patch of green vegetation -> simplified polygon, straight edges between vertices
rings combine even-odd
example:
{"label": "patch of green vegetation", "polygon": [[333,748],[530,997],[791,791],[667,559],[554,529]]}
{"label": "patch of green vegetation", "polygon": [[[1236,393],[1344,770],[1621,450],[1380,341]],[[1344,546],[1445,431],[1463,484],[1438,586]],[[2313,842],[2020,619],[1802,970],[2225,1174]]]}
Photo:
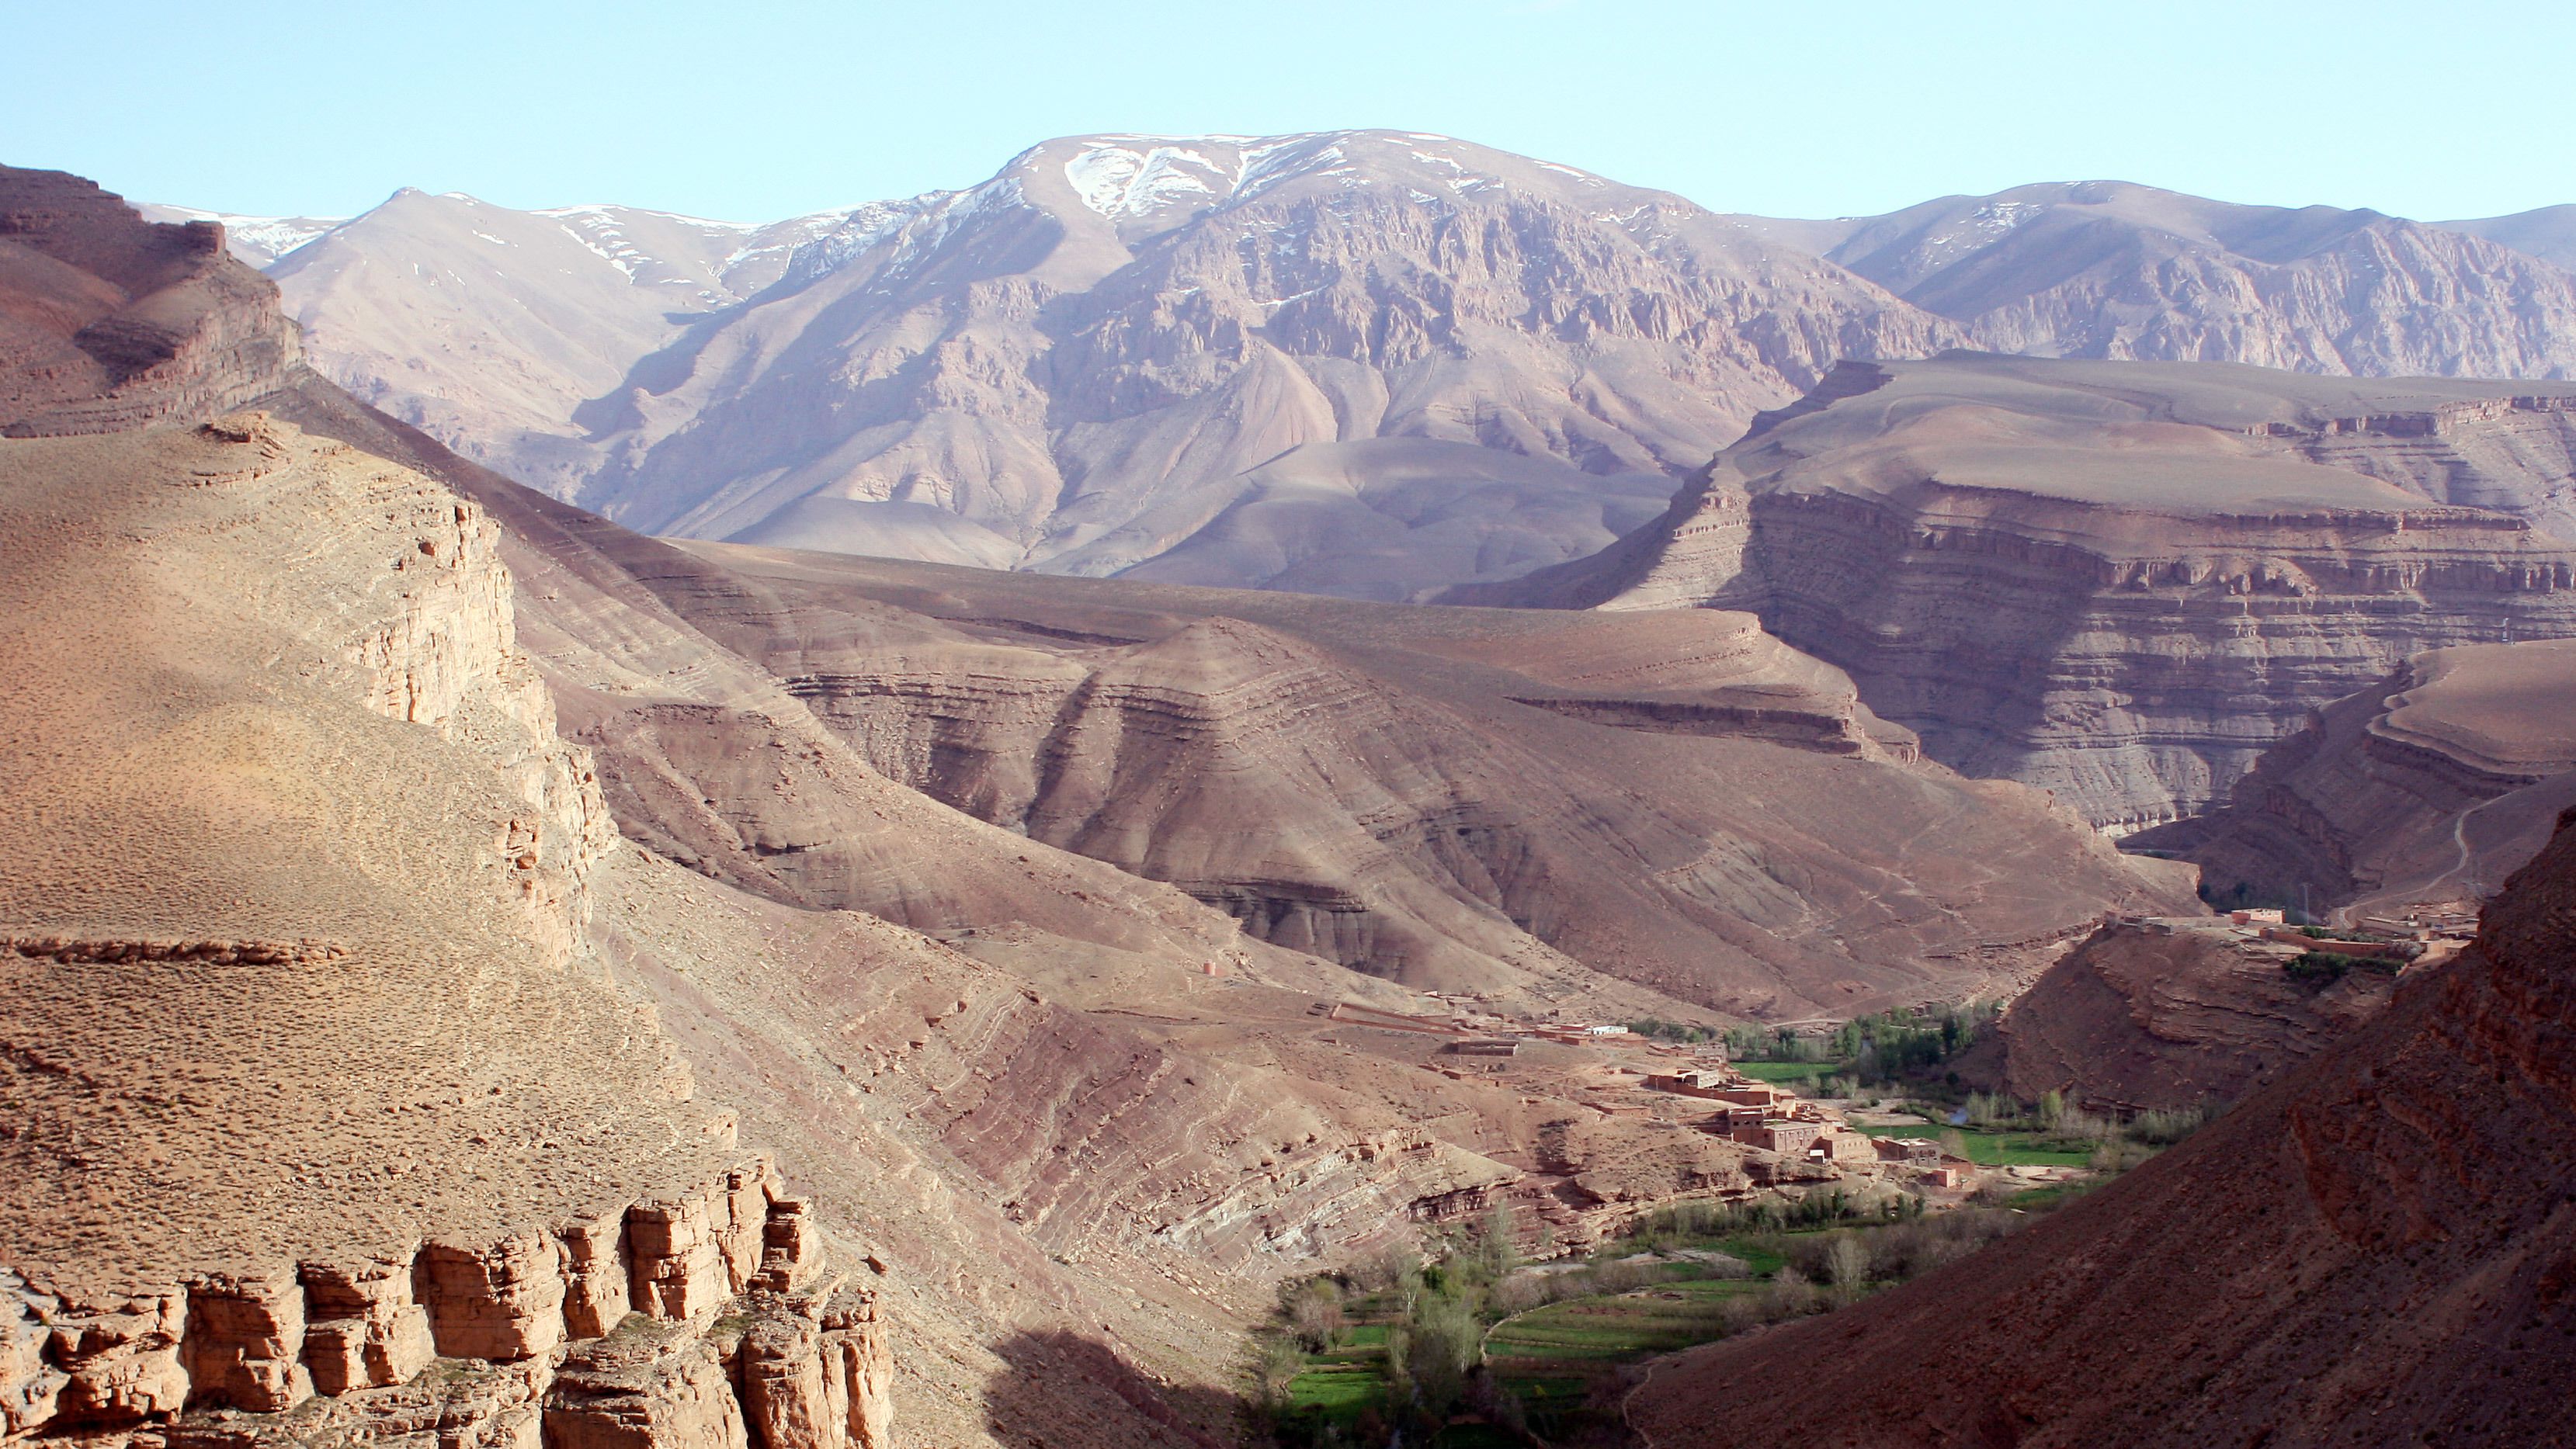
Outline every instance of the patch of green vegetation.
{"label": "patch of green vegetation", "polygon": [[1831,1062],[1789,1062],[1739,1061],[1732,1064],[1734,1069],[1753,1080],[1770,1083],[1784,1083],[1813,1080],[1838,1072],[1839,1064]]}
{"label": "patch of green vegetation", "polygon": [[2059,1166],[2085,1166],[2091,1159],[2091,1146],[2067,1146],[2048,1134],[2028,1132],[1998,1132],[1942,1126],[1927,1122],[1888,1124],[1854,1124],[1857,1131],[1873,1137],[1940,1137],[1947,1141],[1950,1133],[1958,1136],[1948,1147],[1980,1166],[2038,1165]]}
{"label": "patch of green vegetation", "polygon": [[2061,1206],[2097,1184],[2084,1180],[2072,1180],[2024,1190],[2015,1193],[2005,1199],[2002,1206],[2027,1212],[2049,1211]]}
{"label": "patch of green vegetation", "polygon": [[1361,1364],[1310,1367],[1289,1383],[1288,1403],[1299,1411],[1314,1411],[1340,1422],[1355,1418],[1362,1408],[1378,1404],[1384,1399],[1385,1380],[1374,1361]]}

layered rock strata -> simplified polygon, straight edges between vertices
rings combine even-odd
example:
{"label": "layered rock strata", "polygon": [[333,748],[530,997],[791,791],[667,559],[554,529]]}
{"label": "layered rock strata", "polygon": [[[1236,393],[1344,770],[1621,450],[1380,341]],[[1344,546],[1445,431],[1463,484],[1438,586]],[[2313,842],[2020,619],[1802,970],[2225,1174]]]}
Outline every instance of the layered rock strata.
{"label": "layered rock strata", "polygon": [[1585,564],[1541,574],[1503,591],[1514,602],[1623,609],[1704,606],[1750,609],[1787,642],[1848,669],[1874,711],[1919,731],[1927,754],[1966,772],[2040,784],[2104,829],[2127,830],[2181,817],[2221,800],[2265,748],[2307,717],[2426,647],[2576,634],[2576,549],[2501,506],[2542,508],[2554,453],[2533,451],[2513,488],[2427,472],[2374,445],[2410,436],[2392,418],[2450,410],[2561,422],[2566,399],[2530,385],[2333,383],[2219,366],[2060,363],[1961,355],[1925,363],[1849,364],[1801,404],[1768,416],[1679,497],[1663,520]]}
{"label": "layered rock strata", "polygon": [[2576,798],[2576,640],[2445,648],[2416,656],[2389,677],[2313,714],[2305,728],[2266,751],[2221,810],[2138,837],[2137,847],[2175,852],[2199,864],[2215,898],[2394,917],[2418,906],[2470,910],[2543,845],[2556,814]]}
{"label": "layered rock strata", "polygon": [[[1083,583],[702,547],[738,580],[734,597],[674,590],[670,601],[782,678],[881,771],[1012,830],[1174,885],[1233,914],[1251,935],[1420,986],[1486,991],[1605,976],[1727,1009],[1798,1015],[1822,1003],[1946,992],[2035,967],[2119,901],[2175,900],[2034,798],[1909,762],[1914,742],[1860,706],[1840,673],[1780,647],[1739,616],[1637,617],[1436,611],[1100,582]],[[2036,896],[1988,868],[2018,858],[2052,886]],[[1985,840],[1982,862],[1916,845]],[[1804,808],[1827,797],[1868,801],[1864,813]]]}
{"label": "layered rock strata", "polygon": [[67,173],[0,167],[0,435],[23,437],[103,432],[174,418],[200,418],[238,406],[278,385],[300,355],[297,334],[281,317],[276,286],[227,254],[220,222],[143,225],[122,199]]}

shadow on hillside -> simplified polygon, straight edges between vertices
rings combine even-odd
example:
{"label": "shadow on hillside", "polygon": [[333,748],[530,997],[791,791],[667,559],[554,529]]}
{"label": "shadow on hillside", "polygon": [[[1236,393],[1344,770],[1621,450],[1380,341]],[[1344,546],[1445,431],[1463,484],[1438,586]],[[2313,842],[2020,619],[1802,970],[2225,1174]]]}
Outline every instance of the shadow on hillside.
{"label": "shadow on hillside", "polygon": [[1151,1446],[1155,1449],[1227,1449],[1239,1442],[1244,1405],[1236,1394],[1211,1387],[1163,1384],[1097,1340],[1068,1332],[1015,1333],[995,1348],[1007,1367],[988,1381],[983,1395],[986,1426],[1008,1445],[1064,1449],[1068,1446]]}

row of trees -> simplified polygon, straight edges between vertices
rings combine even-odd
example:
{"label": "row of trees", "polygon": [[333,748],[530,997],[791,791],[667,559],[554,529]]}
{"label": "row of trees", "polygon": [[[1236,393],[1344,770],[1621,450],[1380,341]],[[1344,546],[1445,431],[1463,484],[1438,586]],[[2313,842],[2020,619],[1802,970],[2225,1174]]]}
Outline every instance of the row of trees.
{"label": "row of trees", "polygon": [[1731,1058],[1744,1061],[1843,1063],[1840,1075],[1862,1087],[1922,1074],[1970,1047],[2002,1012],[1999,1002],[1972,1002],[1934,1012],[1918,1012],[1905,1007],[1850,1019],[1826,1035],[1806,1035],[1785,1027],[1737,1026],[1724,1033],[1723,1040]]}

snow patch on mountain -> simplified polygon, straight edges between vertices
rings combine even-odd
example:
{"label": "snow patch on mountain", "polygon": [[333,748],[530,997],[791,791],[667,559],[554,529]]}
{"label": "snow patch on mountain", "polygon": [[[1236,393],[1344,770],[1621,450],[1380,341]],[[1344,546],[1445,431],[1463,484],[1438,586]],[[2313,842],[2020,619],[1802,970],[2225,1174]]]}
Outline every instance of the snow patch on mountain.
{"label": "snow patch on mountain", "polygon": [[1064,175],[1088,209],[1111,218],[1148,216],[1176,203],[1185,203],[1196,197],[1217,198],[1232,189],[1232,179],[1203,153],[1180,146],[1158,145],[1144,152],[1121,146],[1100,146],[1080,153],[1064,164]]}

